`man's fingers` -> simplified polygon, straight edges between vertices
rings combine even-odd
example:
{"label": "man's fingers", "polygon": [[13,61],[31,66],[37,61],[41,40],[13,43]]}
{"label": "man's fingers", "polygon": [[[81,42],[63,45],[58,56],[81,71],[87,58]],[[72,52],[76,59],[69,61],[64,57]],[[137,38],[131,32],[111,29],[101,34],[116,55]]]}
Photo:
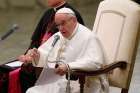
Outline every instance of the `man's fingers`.
{"label": "man's fingers", "polygon": [[33,48],[33,51],[37,53],[38,53],[38,49],[37,48]]}
{"label": "man's fingers", "polygon": [[65,74],[65,70],[62,68],[58,66],[55,70],[55,73],[60,75],[63,76]]}
{"label": "man's fingers", "polygon": [[25,55],[22,55],[18,57],[18,60],[23,62],[27,61],[25,59]]}

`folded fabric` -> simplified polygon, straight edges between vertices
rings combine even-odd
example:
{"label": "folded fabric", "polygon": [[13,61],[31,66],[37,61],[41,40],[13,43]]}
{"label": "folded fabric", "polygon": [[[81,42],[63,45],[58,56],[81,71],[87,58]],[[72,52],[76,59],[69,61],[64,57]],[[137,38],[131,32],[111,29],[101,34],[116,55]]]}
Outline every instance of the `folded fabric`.
{"label": "folded fabric", "polygon": [[8,93],[21,93],[20,79],[19,76],[20,78],[19,74],[20,76],[20,69],[22,68],[19,68],[15,70],[10,72],[9,75],[9,80]]}

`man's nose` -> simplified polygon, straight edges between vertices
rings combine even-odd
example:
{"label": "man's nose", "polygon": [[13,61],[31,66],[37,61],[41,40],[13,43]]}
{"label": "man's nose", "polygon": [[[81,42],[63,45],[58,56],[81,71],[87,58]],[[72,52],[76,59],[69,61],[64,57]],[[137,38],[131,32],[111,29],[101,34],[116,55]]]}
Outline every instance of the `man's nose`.
{"label": "man's nose", "polygon": [[60,32],[62,29],[63,31],[63,26],[61,24],[59,27]]}

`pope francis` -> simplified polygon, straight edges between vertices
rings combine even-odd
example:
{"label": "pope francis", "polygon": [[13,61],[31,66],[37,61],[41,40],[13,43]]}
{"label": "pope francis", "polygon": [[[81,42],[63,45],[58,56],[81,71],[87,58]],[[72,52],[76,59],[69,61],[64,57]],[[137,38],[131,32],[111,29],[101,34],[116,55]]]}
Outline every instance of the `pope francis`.
{"label": "pope francis", "polygon": [[[101,65],[105,64],[105,62],[104,55],[97,37],[96,34],[84,26],[78,23],[74,13],[71,9],[67,8],[62,8],[56,12],[55,17],[55,22],[59,31],[59,32],[55,34],[51,37],[42,45],[37,49],[33,49],[31,50],[22,58],[19,60],[28,62],[32,61],[34,65],[40,67],[45,67],[43,68],[47,70],[43,70],[35,86],[28,89],[26,93],[68,93],[66,90],[68,80],[66,79],[65,75],[69,70],[70,69],[79,69],[91,71],[91,70],[95,70],[101,67]],[[105,74],[101,75],[92,77],[88,77],[86,78],[85,89],[84,93],[108,93],[108,89],[109,87],[107,78]],[[78,80],[76,81],[70,81],[70,89],[69,93],[75,93],[79,93],[79,87]],[[50,72],[48,68],[53,68],[51,64],[51,66],[49,65],[53,62],[57,62],[57,61],[61,61],[60,63],[58,62],[55,66],[51,74],[51,72]],[[41,79],[41,77],[43,77],[46,76],[46,81],[45,79]],[[54,75],[52,75],[53,72]],[[52,78],[47,78],[50,77]]]}

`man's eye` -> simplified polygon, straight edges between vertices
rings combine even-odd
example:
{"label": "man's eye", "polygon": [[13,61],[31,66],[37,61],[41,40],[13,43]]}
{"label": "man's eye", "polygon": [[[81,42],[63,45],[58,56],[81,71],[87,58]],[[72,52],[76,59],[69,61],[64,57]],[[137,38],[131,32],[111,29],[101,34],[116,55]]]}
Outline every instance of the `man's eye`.
{"label": "man's eye", "polygon": [[60,25],[57,24],[54,26],[58,27]]}

